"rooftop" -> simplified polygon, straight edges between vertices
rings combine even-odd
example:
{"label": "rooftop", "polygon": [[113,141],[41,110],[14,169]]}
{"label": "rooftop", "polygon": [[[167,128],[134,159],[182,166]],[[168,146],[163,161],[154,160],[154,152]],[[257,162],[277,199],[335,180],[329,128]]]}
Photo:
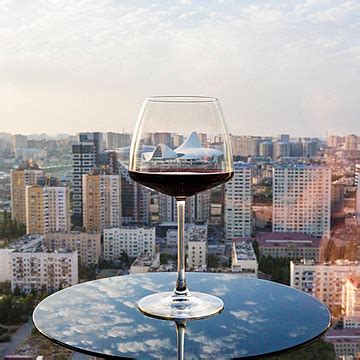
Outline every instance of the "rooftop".
{"label": "rooftop", "polygon": [[74,250],[66,249],[60,249],[52,250],[44,246],[44,242],[45,236],[43,235],[37,234],[35,235],[27,235],[21,238],[10,244],[8,248],[14,250],[13,253],[63,253],[61,254],[68,253],[72,253]]}
{"label": "rooftop", "polygon": [[269,233],[259,233],[256,238],[257,242],[258,242],[259,246],[276,247],[286,246],[290,244],[296,245],[296,247],[320,247],[320,240],[316,237],[312,235],[301,233],[279,232],[271,232]]}
{"label": "rooftop", "polygon": [[343,329],[329,329],[325,334],[325,340],[330,342],[332,343],[351,342],[358,343],[360,340],[360,329],[358,328],[345,328]]}
{"label": "rooftop", "polygon": [[239,240],[233,241],[233,248],[236,252],[236,256],[237,260],[256,260],[256,256],[252,245],[252,241],[248,239],[237,239]]}

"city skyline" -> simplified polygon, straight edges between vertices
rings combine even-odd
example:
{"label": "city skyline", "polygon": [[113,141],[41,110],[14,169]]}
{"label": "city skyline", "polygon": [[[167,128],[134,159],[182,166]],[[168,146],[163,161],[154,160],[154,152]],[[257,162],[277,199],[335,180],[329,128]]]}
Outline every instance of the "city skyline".
{"label": "city skyline", "polygon": [[162,94],[200,94],[218,97],[223,105],[230,132],[237,134],[257,134],[296,133],[300,136],[325,137],[326,131],[343,135],[360,132],[358,95],[359,91],[359,25],[357,19],[360,7],[355,1],[315,1],[284,3],[258,1],[254,2],[214,1],[210,2],[182,0],[149,4],[142,1],[121,3],[104,1],[54,1],[48,4],[36,3],[21,4],[7,0],[1,2],[0,17],[1,46],[0,69],[3,81],[0,90],[4,105],[0,109],[3,131],[14,133],[36,133],[45,131],[49,133],[75,133],[84,129],[132,132],[140,105],[146,96]]}

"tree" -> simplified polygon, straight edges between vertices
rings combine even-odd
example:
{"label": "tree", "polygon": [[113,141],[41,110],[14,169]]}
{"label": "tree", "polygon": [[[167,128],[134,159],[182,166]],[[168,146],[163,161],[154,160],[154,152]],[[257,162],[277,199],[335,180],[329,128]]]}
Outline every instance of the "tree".
{"label": "tree", "polygon": [[122,251],[122,252],[119,259],[121,261],[122,267],[126,269],[130,268],[131,264],[132,263],[130,258],[126,252],[124,251]]}
{"label": "tree", "polygon": [[207,257],[207,267],[210,268],[218,268],[219,266],[219,260],[216,254],[209,254]]}
{"label": "tree", "polygon": [[0,295],[10,295],[11,293],[11,282],[9,281],[3,281],[5,282],[0,282]]}
{"label": "tree", "polygon": [[260,255],[259,246],[257,240],[255,239],[252,244],[253,246],[254,251],[257,259],[259,259]]}
{"label": "tree", "polygon": [[[273,360],[312,360],[314,359],[319,360],[323,360],[336,359],[336,355],[332,344],[325,342],[319,339],[310,344],[297,350],[292,351],[286,354],[281,355],[272,357],[266,359]],[[266,360],[263,357],[259,359]]]}

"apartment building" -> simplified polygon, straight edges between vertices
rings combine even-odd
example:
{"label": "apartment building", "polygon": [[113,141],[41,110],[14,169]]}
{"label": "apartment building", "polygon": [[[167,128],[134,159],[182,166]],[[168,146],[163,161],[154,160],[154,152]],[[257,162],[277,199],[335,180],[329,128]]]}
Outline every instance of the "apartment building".
{"label": "apartment building", "polygon": [[155,228],[135,227],[125,227],[119,228],[104,229],[103,234],[103,255],[106,260],[113,260],[119,258],[123,252],[127,253],[131,257],[136,257],[144,253],[148,253],[150,254],[155,253]]}
{"label": "apartment building", "polygon": [[240,162],[236,162],[234,165],[234,175],[233,179],[225,184],[225,232],[227,241],[232,241],[232,239],[242,237],[250,237],[252,228],[251,224],[252,212],[252,190],[251,186],[252,168],[247,164]]}
{"label": "apartment building", "polygon": [[291,262],[290,267],[290,282],[291,286],[307,292],[314,296],[321,301],[325,303],[334,314],[340,314],[342,306],[342,295],[343,285],[348,277],[360,276],[360,263],[356,261],[354,262],[343,260],[337,260],[333,263],[328,263],[316,264],[313,262],[297,263]]}
{"label": "apartment building", "polygon": [[55,178],[46,178],[44,185],[34,185],[26,187],[26,222],[27,234],[43,234],[52,231],[59,231],[63,232],[70,231],[71,226],[70,215],[70,196],[68,186],[62,186]]}
{"label": "apartment building", "polygon": [[287,164],[276,166],[273,170],[273,221],[272,228],[273,232],[299,232],[313,235],[318,237],[329,236],[330,232],[331,174],[331,169],[324,166],[298,164],[294,165]]}
{"label": "apartment building", "polygon": [[122,222],[121,187],[121,177],[118,175],[92,174],[83,175],[83,225],[87,232],[100,232],[106,228],[117,227],[121,226]]}
{"label": "apartment building", "polygon": [[251,240],[249,239],[237,239],[232,242],[232,247],[231,268],[232,272],[240,273],[242,276],[253,277],[257,277],[258,271],[258,264]]}
{"label": "apartment building", "polygon": [[191,224],[186,228],[187,252],[187,268],[191,270],[199,269],[206,270],[207,262],[207,225],[197,225]]}
{"label": "apartment building", "polygon": [[56,250],[52,252],[45,248],[43,244],[44,237],[37,235],[31,235],[18,240],[13,246],[14,250],[11,254],[11,267],[12,271],[11,282],[11,288],[13,292],[17,289],[25,293],[29,293],[32,291],[40,291],[44,290],[48,292],[53,292],[66,287],[74,285],[78,283],[78,255],[76,251],[62,249]]}
{"label": "apartment building", "polygon": [[92,265],[97,264],[101,255],[101,234],[94,232],[88,232],[73,231],[69,232],[52,232],[45,234],[44,245],[54,251],[58,249],[77,250],[80,260],[83,264],[88,266]]}
{"label": "apartment building", "polygon": [[18,221],[16,222],[26,225],[26,186],[31,186],[37,184],[38,179],[44,175],[43,170],[40,170],[38,166],[34,163],[29,162],[25,165],[21,166],[17,169],[12,169],[10,174],[11,180],[11,213],[12,219]]}
{"label": "apartment building", "polygon": [[259,246],[260,255],[278,258],[282,257],[300,260],[303,259],[312,259],[316,262],[319,262],[320,246],[320,240],[313,235],[298,233],[275,232],[267,233],[265,232],[256,234],[256,239]]}

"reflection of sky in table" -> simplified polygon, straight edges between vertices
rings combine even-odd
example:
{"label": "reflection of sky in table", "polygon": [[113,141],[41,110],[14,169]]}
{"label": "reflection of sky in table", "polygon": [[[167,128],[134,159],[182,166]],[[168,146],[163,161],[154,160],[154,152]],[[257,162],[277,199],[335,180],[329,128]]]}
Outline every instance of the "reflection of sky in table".
{"label": "reflection of sky in table", "polygon": [[[299,345],[312,339],[324,331],[329,324],[329,314],[326,308],[315,299],[299,291],[275,283],[242,277],[234,274],[212,274],[188,273],[188,283],[190,289],[209,293],[221,297],[225,304],[224,310],[220,315],[207,319],[188,322],[185,339],[185,358],[217,358],[244,357],[273,352]],[[169,291],[175,282],[176,273],[159,273],[142,275],[115,277],[86,283],[63,290],[45,299],[34,311],[34,323],[47,336],[75,348],[113,356],[157,358],[176,358],[176,334],[174,322],[154,319],[145,316],[137,310],[137,301],[144,296],[158,291]]]}

